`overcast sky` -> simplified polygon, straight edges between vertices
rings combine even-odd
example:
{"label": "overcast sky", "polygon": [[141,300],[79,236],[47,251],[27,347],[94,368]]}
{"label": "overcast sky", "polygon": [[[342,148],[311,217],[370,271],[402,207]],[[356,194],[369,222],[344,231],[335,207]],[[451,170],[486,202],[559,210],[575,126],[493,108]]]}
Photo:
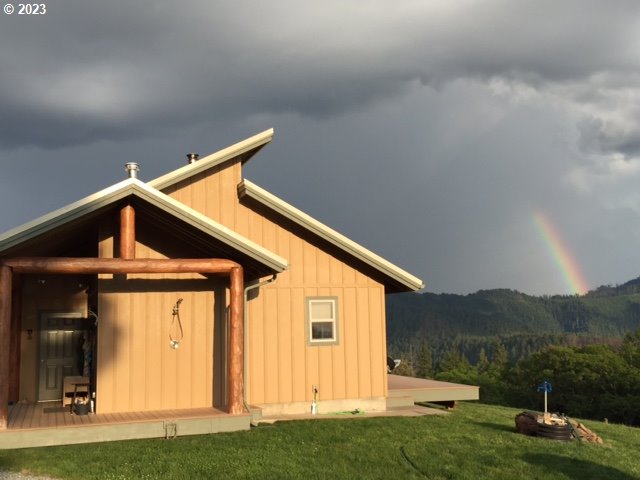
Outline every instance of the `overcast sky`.
{"label": "overcast sky", "polygon": [[473,0],[252,1],[59,1],[47,3],[46,16],[0,15],[0,231],[5,231],[125,178],[124,162],[139,161],[142,180],[149,180],[184,164],[186,152],[210,153],[273,126],[275,140],[247,165],[244,176],[422,279],[431,292],[469,293],[481,289],[505,287],[531,294],[572,293],[534,223],[534,211],[544,215],[554,227],[590,287],[624,282],[640,275],[640,2],[633,0]]}

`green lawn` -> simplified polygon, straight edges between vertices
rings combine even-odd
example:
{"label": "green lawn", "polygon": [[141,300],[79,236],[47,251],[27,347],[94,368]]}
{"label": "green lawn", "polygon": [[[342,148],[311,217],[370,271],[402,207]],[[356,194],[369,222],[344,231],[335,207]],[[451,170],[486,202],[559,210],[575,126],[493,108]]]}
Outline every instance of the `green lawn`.
{"label": "green lawn", "polygon": [[514,417],[520,410],[465,402],[448,415],[406,418],[384,418],[283,422],[270,426],[261,426],[248,432],[177,438],[173,440],[145,440],[6,451],[0,451],[0,468],[43,474],[66,479],[215,478],[297,479],[356,478],[394,479],[398,478],[461,479],[555,479],[640,479],[640,429],[589,421],[584,423],[604,439],[605,445],[582,444],[576,441],[565,443],[514,434]]}

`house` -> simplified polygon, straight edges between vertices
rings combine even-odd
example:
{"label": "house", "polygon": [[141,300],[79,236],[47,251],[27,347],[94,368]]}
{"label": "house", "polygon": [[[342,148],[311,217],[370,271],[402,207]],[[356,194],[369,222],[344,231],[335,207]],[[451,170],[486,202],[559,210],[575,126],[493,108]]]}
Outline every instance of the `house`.
{"label": "house", "polygon": [[[385,410],[388,398],[385,326],[385,294],[422,289],[422,281],[317,221],[243,177],[243,165],[273,139],[271,129],[189,164],[147,183],[138,180],[138,165],[126,164],[130,176],[123,181],[8,232],[0,236],[0,432],[10,429],[10,409],[50,401],[68,400],[73,385],[76,394],[90,397],[97,418],[123,418],[131,414],[171,418],[181,412],[214,412],[243,420],[225,428],[248,428],[248,408],[267,414],[307,413],[315,397],[320,413],[350,409]],[[221,430],[209,423],[201,430],[184,427],[189,434]],[[83,379],[65,386],[65,378]]]}

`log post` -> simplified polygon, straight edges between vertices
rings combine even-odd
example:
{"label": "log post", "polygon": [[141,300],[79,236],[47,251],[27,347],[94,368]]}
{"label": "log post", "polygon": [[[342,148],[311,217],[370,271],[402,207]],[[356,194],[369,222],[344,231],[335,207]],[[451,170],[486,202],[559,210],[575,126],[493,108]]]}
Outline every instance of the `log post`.
{"label": "log post", "polygon": [[0,430],[6,430],[8,425],[9,380],[10,342],[11,318],[12,286],[12,271],[7,265],[0,265]]}
{"label": "log post", "polygon": [[120,258],[125,259],[135,259],[135,210],[131,205],[127,205],[121,209],[120,214]]}
{"label": "log post", "polygon": [[11,317],[10,358],[9,371],[10,375],[9,388],[9,402],[17,402],[19,399],[20,377],[20,366],[22,323],[22,275],[14,275],[13,279]]}
{"label": "log post", "polygon": [[243,377],[244,367],[244,349],[243,300],[244,292],[243,271],[241,267],[231,268],[230,277],[230,316],[229,339],[228,362],[228,399],[227,403],[228,413],[233,414],[240,414],[244,412],[244,401],[243,397],[244,381]]}

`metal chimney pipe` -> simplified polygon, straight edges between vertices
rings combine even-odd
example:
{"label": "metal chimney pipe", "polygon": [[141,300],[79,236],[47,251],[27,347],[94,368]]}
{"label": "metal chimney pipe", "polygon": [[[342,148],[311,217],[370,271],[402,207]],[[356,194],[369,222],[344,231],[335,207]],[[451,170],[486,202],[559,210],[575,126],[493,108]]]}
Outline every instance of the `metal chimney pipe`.
{"label": "metal chimney pipe", "polygon": [[138,164],[134,162],[129,162],[125,164],[125,170],[126,170],[128,174],[128,178],[137,178],[138,172],[140,169]]}
{"label": "metal chimney pipe", "polygon": [[199,154],[195,153],[190,153],[186,155],[188,160],[188,164],[191,164],[196,162],[199,158]]}

